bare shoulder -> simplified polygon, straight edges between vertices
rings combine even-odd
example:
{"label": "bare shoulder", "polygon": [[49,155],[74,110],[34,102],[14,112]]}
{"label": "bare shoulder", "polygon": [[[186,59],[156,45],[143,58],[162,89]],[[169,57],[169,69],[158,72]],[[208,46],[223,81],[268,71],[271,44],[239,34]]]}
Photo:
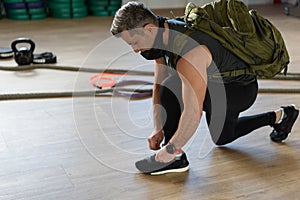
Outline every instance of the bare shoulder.
{"label": "bare shoulder", "polygon": [[201,73],[202,74],[206,72],[206,68],[211,64],[212,60],[212,56],[209,50],[206,46],[202,45],[199,45],[188,52],[181,57],[183,58],[180,58],[177,64],[177,69],[180,73],[195,72],[195,70],[199,73]]}
{"label": "bare shoulder", "polygon": [[198,63],[204,64],[208,67],[212,60],[212,56],[208,48],[204,45],[200,45],[192,49],[182,56],[183,59],[180,59],[179,62],[185,62],[183,61],[190,62],[191,64]]}

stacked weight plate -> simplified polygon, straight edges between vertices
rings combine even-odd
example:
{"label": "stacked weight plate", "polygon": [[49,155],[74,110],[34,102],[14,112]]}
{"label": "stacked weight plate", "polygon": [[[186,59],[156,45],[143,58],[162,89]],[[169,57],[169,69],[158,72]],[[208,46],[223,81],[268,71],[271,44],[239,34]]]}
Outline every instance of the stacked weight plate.
{"label": "stacked weight plate", "polygon": [[50,16],[54,17],[55,18],[82,18],[87,16],[88,14],[87,7],[85,3],[85,0],[48,0],[48,5]]}
{"label": "stacked weight plate", "polygon": [[120,0],[109,0],[109,5],[107,9],[109,12],[111,16],[115,15],[116,11],[120,8],[122,1]]}
{"label": "stacked weight plate", "polygon": [[43,19],[47,17],[47,15],[45,7],[43,0],[4,0],[4,6],[7,17],[7,18],[17,20],[34,20]]}
{"label": "stacked weight plate", "polygon": [[110,16],[114,15],[116,11],[120,8],[121,4],[121,0],[87,0],[88,6],[88,10],[91,15],[96,16]]}

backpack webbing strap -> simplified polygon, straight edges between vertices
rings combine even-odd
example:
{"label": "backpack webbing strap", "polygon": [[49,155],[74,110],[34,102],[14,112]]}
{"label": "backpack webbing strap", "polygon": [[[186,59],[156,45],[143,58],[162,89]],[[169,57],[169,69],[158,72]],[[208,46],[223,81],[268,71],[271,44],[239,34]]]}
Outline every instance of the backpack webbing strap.
{"label": "backpack webbing strap", "polygon": [[174,53],[173,65],[176,67],[177,62],[180,56],[183,56],[181,55],[180,55],[184,47],[188,40],[188,37],[196,30],[189,28],[182,34],[177,34],[174,39],[172,51],[173,55]]}
{"label": "backpack webbing strap", "polygon": [[210,75],[208,75],[208,78],[214,78],[229,77],[236,77],[242,75],[254,75],[256,74],[252,72],[248,69],[250,68],[245,68],[247,69],[240,69],[224,72],[217,73]]}

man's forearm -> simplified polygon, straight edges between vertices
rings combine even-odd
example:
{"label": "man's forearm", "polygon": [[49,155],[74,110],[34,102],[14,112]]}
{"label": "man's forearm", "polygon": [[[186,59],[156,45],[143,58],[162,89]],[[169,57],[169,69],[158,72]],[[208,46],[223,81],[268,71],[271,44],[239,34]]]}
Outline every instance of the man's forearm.
{"label": "man's forearm", "polygon": [[154,130],[158,132],[158,131],[162,130],[163,126],[163,122],[164,123],[161,118],[161,109],[163,109],[160,102],[160,87],[164,79],[167,77],[168,73],[167,71],[168,67],[166,67],[163,59],[158,59],[156,60],[155,61],[155,74],[154,81],[152,98],[153,104],[153,114],[154,126]]}
{"label": "man's forearm", "polygon": [[174,144],[176,148],[182,148],[189,140],[192,137],[199,125],[202,114],[203,104],[203,100],[202,100],[204,95],[198,95],[200,94],[202,90],[198,88],[198,90],[196,90],[189,85],[188,85],[186,81],[183,81],[182,90],[183,88],[183,99],[184,109],[181,115],[177,129],[175,133],[171,139],[170,138],[170,143]]}
{"label": "man's forearm", "polygon": [[154,130],[158,132],[159,131],[162,129],[161,112],[160,98],[159,89],[160,86],[158,84],[154,84],[153,91],[153,95],[152,99],[153,103],[153,114],[154,126]]}
{"label": "man's forearm", "polygon": [[199,111],[197,111],[185,110],[182,114],[180,119],[178,127],[175,133],[169,142],[173,144],[178,149],[183,147],[195,133],[199,125],[202,114],[199,114]]}

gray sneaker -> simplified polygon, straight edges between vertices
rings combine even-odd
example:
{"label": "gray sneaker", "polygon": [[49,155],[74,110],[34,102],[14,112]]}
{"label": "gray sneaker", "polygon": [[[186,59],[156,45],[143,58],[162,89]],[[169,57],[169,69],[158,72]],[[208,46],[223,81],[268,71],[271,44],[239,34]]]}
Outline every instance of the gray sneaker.
{"label": "gray sneaker", "polygon": [[181,156],[167,163],[157,162],[155,159],[155,154],[149,157],[142,160],[137,161],[135,164],[136,168],[140,171],[145,174],[155,175],[159,175],[174,172],[184,172],[188,170],[189,170],[189,161],[188,163],[187,157],[185,153],[184,152]]}

